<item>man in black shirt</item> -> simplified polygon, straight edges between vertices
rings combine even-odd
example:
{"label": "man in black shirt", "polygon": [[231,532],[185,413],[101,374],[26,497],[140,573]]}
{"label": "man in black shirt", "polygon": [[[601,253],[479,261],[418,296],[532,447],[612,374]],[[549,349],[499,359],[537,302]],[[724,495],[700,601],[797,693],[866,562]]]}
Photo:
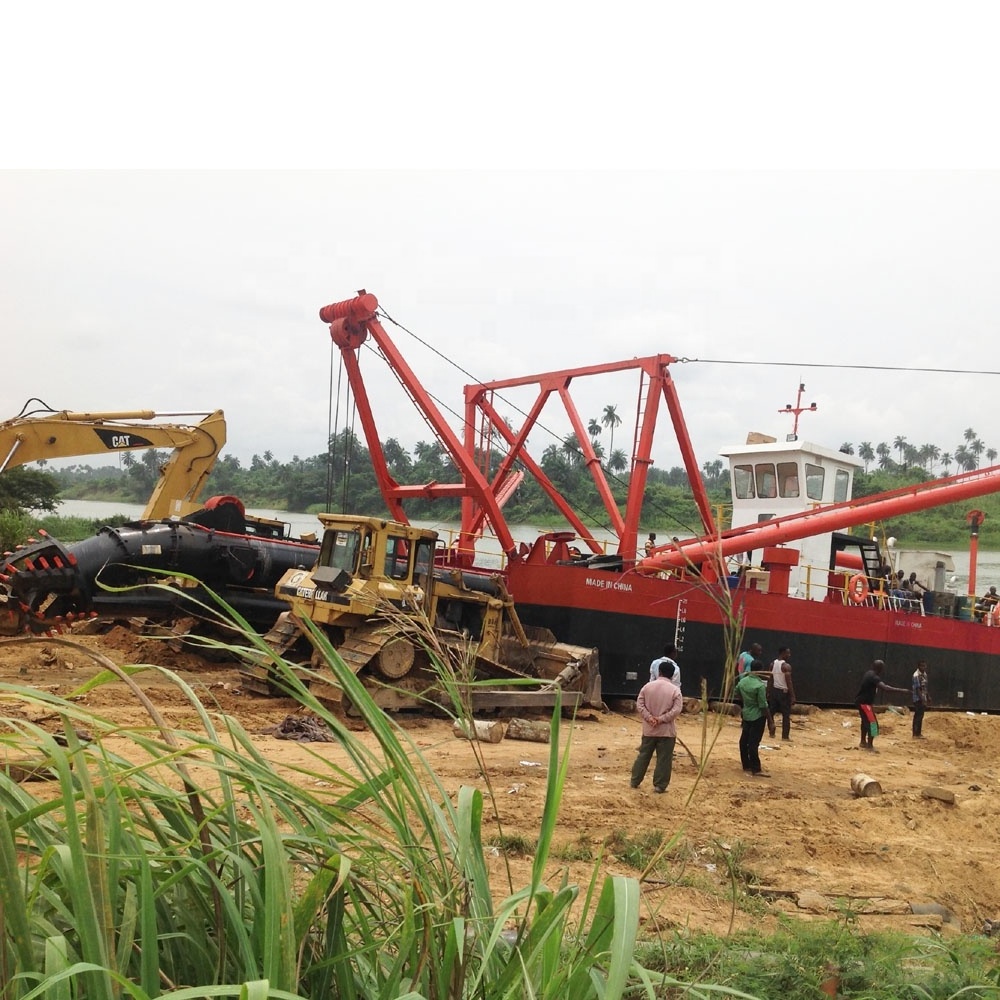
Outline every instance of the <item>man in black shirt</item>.
{"label": "man in black shirt", "polygon": [[884,661],[878,659],[873,662],[871,669],[864,674],[855,700],[861,719],[861,737],[860,748],[874,753],[873,739],[877,729],[873,705],[877,693],[888,691],[906,694],[910,692],[906,689],[889,685],[882,680],[881,676],[884,669]]}

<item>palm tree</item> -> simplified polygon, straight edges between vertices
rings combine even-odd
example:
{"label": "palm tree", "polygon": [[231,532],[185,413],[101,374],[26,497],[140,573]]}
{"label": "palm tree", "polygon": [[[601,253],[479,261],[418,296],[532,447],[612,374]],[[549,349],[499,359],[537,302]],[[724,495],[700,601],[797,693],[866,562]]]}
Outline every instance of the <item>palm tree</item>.
{"label": "palm tree", "polygon": [[581,451],[576,434],[571,433],[562,439],[561,448],[569,464],[577,464],[581,455]]}
{"label": "palm tree", "polygon": [[975,455],[964,445],[960,445],[955,450],[954,455],[954,459],[959,469],[963,471],[970,471],[975,468],[976,460]]}
{"label": "palm tree", "polygon": [[620,473],[625,471],[628,466],[628,460],[624,450],[619,448],[611,452],[607,463],[609,470],[615,473]]}
{"label": "palm tree", "polygon": [[903,462],[903,454],[906,443],[906,437],[899,435],[893,440],[893,447],[899,451],[899,459],[901,465]]}
{"label": "palm tree", "polygon": [[975,440],[976,436],[976,432],[970,427],[964,431],[963,435],[965,442],[970,443]]}
{"label": "palm tree", "polygon": [[703,462],[702,472],[706,487],[712,488],[718,484],[723,472],[723,463],[721,459]]}
{"label": "palm tree", "polygon": [[591,417],[588,424],[588,433],[592,440],[596,440],[601,434],[601,425],[599,421]]}
{"label": "palm tree", "polygon": [[555,473],[564,469],[567,464],[566,459],[560,447],[552,444],[545,448],[542,454],[540,464],[547,475],[551,476]]}
{"label": "palm tree", "polygon": [[945,452],[940,454],[940,460],[945,476],[947,476],[949,472],[950,466],[953,460],[951,453]]}
{"label": "palm tree", "polygon": [[924,444],[921,449],[921,461],[926,463],[926,467],[929,474],[933,474],[933,468],[934,462],[938,460],[941,454],[940,450],[936,445],[930,444]]}
{"label": "palm tree", "polygon": [[843,442],[838,449],[840,453],[843,453],[849,455],[854,455],[854,448],[852,443],[848,442]]}
{"label": "palm tree", "polygon": [[976,463],[976,468],[978,469],[980,465],[980,461],[982,454],[985,450],[985,443],[980,439],[976,438],[969,447],[975,457]]}
{"label": "palm tree", "polygon": [[891,462],[891,450],[888,444],[884,442],[881,442],[877,445],[875,450],[879,460],[879,467],[883,469],[887,469]]}
{"label": "palm tree", "polygon": [[610,404],[605,406],[601,419],[601,423],[611,431],[610,437],[609,450],[613,455],[613,440],[615,428],[622,423],[622,419],[618,416],[615,405]]}
{"label": "palm tree", "polygon": [[875,458],[875,453],[873,448],[871,442],[866,441],[859,444],[858,455],[864,463],[864,470],[867,475],[869,465]]}
{"label": "palm tree", "polygon": [[993,448],[986,449],[986,456],[988,461],[992,464],[994,464],[998,454],[997,450]]}
{"label": "palm tree", "polygon": [[409,454],[403,447],[397,439],[393,437],[386,440],[383,446],[383,453],[389,468],[395,472],[404,472],[409,470],[412,466],[412,461]]}

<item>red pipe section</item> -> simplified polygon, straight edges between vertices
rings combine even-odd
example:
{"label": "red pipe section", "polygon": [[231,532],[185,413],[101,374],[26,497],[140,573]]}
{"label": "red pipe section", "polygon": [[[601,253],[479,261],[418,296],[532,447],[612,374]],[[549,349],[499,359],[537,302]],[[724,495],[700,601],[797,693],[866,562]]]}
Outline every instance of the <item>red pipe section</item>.
{"label": "red pipe section", "polygon": [[709,562],[772,545],[777,545],[809,536],[842,529],[947,504],[959,502],[1000,491],[1000,465],[990,468],[825,507],[726,532],[719,535],[674,542],[672,549],[638,561],[635,566],[638,571],[648,573]]}

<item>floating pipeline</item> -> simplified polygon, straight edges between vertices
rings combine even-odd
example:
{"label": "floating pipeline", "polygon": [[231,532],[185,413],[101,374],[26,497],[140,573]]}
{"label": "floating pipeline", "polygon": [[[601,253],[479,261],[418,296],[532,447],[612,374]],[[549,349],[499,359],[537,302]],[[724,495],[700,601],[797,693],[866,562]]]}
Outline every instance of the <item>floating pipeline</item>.
{"label": "floating pipeline", "polygon": [[0,633],[13,634],[27,630],[40,631],[79,617],[108,614],[162,616],[181,611],[204,614],[192,601],[206,601],[205,592],[196,584],[184,583],[184,595],[157,585],[174,573],[189,576],[214,591],[256,627],[268,627],[287,606],[273,595],[276,583],[288,569],[311,569],[320,550],[317,544],[288,539],[276,539],[220,530],[187,521],[166,520],[137,522],[117,527],[105,527],[89,539],[66,545],[47,534],[5,555],[0,566]]}

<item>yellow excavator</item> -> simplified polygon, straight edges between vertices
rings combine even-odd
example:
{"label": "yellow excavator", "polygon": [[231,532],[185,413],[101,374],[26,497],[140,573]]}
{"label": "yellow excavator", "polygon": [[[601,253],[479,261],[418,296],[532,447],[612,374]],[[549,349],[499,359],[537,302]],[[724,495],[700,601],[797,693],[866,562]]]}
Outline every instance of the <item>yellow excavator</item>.
{"label": "yellow excavator", "polygon": [[[197,499],[226,441],[226,424],[222,409],[206,413],[159,413],[149,410],[98,412],[55,411],[47,408],[22,414],[0,424],[0,472],[35,461],[72,456],[154,449],[172,449],[172,454],[160,470],[160,476],[142,514],[143,521],[186,516],[198,509]],[[161,418],[203,416],[199,422],[192,424],[157,422]]]}
{"label": "yellow excavator", "polygon": [[[214,496],[201,503],[199,497],[227,437],[222,410],[197,413],[159,413],[149,410],[102,412],[55,411],[34,399],[13,419],[0,423],[0,471],[41,459],[151,449],[173,449],[160,470],[159,479],[139,520],[119,527],[105,527],[89,538],[67,545],[44,533],[0,557],[0,634],[9,635],[55,627],[82,616],[127,617],[144,616],[166,621],[190,613],[205,596],[193,585],[186,592],[193,600],[185,604],[154,584],[175,573],[201,581],[251,622],[269,626],[285,605],[272,594],[276,582],[287,569],[312,566],[318,550],[314,537],[292,538],[287,523],[247,513],[237,496]],[[196,424],[156,422],[163,417],[202,417]],[[32,401],[41,409],[26,413]]]}

